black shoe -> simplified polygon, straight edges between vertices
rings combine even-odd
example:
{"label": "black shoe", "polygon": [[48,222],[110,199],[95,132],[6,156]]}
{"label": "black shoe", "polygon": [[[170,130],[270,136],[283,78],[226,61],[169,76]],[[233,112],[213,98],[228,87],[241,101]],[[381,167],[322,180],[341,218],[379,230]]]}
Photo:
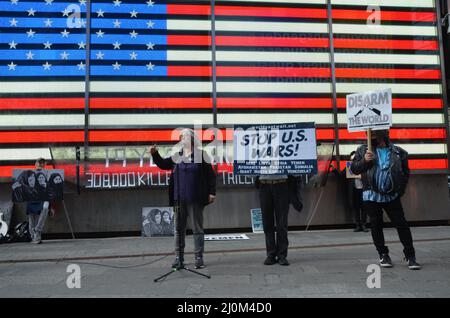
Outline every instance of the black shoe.
{"label": "black shoe", "polygon": [[184,262],[183,258],[179,257],[180,256],[177,256],[172,264],[172,268],[175,269],[179,269],[184,268]]}
{"label": "black shoe", "polygon": [[361,225],[363,226],[361,227],[363,232],[369,232],[369,231],[365,225]]}
{"label": "black shoe", "polygon": [[271,256],[267,257],[265,261],[264,260],[264,265],[273,265],[277,263],[277,261],[275,257],[269,257]]}
{"label": "black shoe", "polygon": [[359,225],[357,226],[356,227],[353,231],[354,232],[359,232],[363,231],[362,227]]}
{"label": "black shoe", "polygon": [[283,266],[288,266],[290,265],[287,259],[283,257],[278,259],[278,263]]}
{"label": "black shoe", "polygon": [[380,257],[380,266],[382,267],[389,268],[393,267],[392,262],[388,254],[382,254]]}
{"label": "black shoe", "polygon": [[417,263],[415,257],[411,257],[409,258],[405,258],[406,261],[409,269],[414,270],[419,270],[421,269],[421,265]]}
{"label": "black shoe", "polygon": [[196,269],[200,269],[205,267],[203,260],[203,258],[199,256],[195,258],[195,267]]}

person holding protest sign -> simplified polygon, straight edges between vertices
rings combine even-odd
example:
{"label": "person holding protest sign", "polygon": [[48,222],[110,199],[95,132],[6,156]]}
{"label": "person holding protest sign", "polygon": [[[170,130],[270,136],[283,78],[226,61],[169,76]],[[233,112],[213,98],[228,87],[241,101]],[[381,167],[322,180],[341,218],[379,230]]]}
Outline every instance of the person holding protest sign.
{"label": "person holding protest sign", "polygon": [[388,248],[386,245],[383,232],[383,210],[385,211],[396,228],[402,244],[405,250],[403,250],[408,267],[413,270],[419,270],[421,267],[416,261],[415,251],[410,228],[405,218],[402,204],[400,198],[405,192],[409,177],[408,156],[407,152],[401,148],[392,144],[389,138],[389,130],[378,130],[372,132],[371,143],[372,141],[373,151],[368,151],[368,146],[364,145],[360,146],[357,150],[351,165],[351,171],[355,174],[361,174],[363,185],[363,207],[370,219],[372,236],[374,244],[380,256],[380,265],[383,267],[393,267]]}
{"label": "person holding protest sign", "polygon": [[184,267],[184,254],[187,219],[189,215],[193,225],[195,264],[195,268],[204,268],[203,254],[204,247],[203,211],[206,205],[214,202],[216,193],[216,175],[206,153],[200,149],[201,142],[196,136],[194,131],[190,129],[181,130],[180,141],[183,147],[181,151],[173,156],[163,159],[157,150],[156,146],[151,147],[150,152],[154,162],[159,168],[166,170],[172,170],[172,174],[169,185],[169,195],[170,205],[175,207],[174,219],[175,221],[175,247],[176,257],[172,267],[178,269]]}
{"label": "person holding protest sign", "polygon": [[262,215],[263,227],[265,238],[267,256],[263,265],[273,265],[277,263],[283,266],[290,265],[287,259],[288,245],[288,216],[290,201],[290,192],[288,179],[288,175],[260,175],[256,180],[256,186],[259,190],[259,196]]}

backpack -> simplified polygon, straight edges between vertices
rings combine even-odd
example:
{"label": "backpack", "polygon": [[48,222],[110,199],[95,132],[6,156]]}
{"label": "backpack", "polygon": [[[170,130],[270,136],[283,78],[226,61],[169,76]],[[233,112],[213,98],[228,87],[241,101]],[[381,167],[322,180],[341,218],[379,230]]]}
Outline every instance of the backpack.
{"label": "backpack", "polygon": [[31,236],[29,230],[29,223],[26,221],[20,223],[15,226],[12,234],[8,242],[10,243],[17,242],[30,242],[31,240]]}

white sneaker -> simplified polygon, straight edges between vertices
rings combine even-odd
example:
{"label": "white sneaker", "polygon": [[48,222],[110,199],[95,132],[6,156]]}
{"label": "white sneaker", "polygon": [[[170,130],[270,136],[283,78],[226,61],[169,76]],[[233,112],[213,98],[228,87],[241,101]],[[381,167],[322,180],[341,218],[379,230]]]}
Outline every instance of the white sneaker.
{"label": "white sneaker", "polygon": [[30,241],[32,244],[35,239],[35,231],[33,228],[30,232],[31,241]]}
{"label": "white sneaker", "polygon": [[34,231],[34,235],[32,241],[30,242],[34,244],[38,244],[42,243],[41,238],[41,233],[37,231]]}

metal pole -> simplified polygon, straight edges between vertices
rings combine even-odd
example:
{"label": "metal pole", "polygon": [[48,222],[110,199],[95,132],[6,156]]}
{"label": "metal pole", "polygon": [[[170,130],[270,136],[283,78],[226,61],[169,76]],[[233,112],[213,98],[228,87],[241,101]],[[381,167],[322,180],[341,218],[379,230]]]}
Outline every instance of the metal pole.
{"label": "metal pole", "polygon": [[213,115],[213,124],[216,129],[217,127],[217,85],[216,80],[217,82],[216,63],[216,36],[215,13],[215,0],[211,0],[211,41],[212,63],[212,93]]}
{"label": "metal pole", "polygon": [[[211,39],[212,67],[212,97],[213,117],[214,139],[214,164],[218,154],[217,147],[217,128],[218,130],[217,123],[217,74],[216,69],[217,65],[216,60],[216,35],[215,12],[215,0],[211,0],[210,5],[211,3]],[[217,171],[217,165],[212,165],[215,166]]]}
{"label": "metal pole", "polygon": [[91,43],[91,0],[87,0],[86,7],[86,40],[85,57],[86,61],[85,70],[85,91],[84,126],[84,172],[88,171],[87,170],[87,163],[89,159],[89,122],[90,100],[90,57],[91,49],[90,51]]}
{"label": "metal pole", "polygon": [[331,76],[332,84],[332,90],[333,98],[332,96],[333,113],[334,129],[335,135],[336,155],[337,165],[338,171],[340,168],[340,158],[339,135],[339,125],[338,118],[337,95],[336,81],[335,68],[336,70],[335,63],[335,58],[334,41],[333,30],[332,7],[331,0],[327,0],[328,20],[329,37],[330,49]]}
{"label": "metal pole", "polygon": [[439,0],[436,0],[435,3],[437,19],[437,23],[439,42],[440,55],[441,73],[441,82],[443,102],[443,110],[444,120],[446,128],[447,142],[447,150],[448,170],[450,173],[450,139],[449,114],[449,110],[447,88],[447,84],[445,66],[445,59],[443,43],[443,28],[441,20],[442,18],[441,9]]}

